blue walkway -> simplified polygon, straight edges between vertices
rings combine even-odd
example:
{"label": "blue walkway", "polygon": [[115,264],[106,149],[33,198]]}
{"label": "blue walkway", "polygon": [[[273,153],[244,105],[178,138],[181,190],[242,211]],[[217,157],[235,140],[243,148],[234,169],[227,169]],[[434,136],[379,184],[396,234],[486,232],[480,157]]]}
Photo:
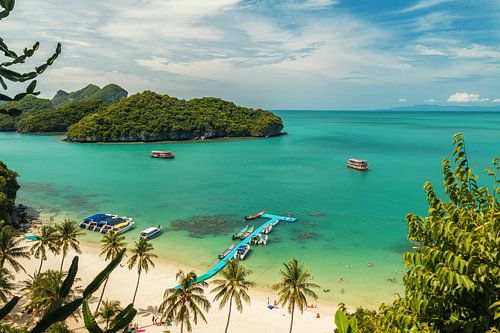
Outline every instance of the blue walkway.
{"label": "blue walkway", "polygon": [[[215,275],[222,269],[223,269],[230,259],[231,260],[235,255],[237,250],[240,246],[248,244],[251,241],[252,237],[257,235],[263,231],[266,227],[273,223],[277,220],[289,222],[296,222],[298,218],[280,216],[271,214],[265,214],[260,218],[265,218],[269,220],[267,221],[257,228],[247,237],[234,247],[232,251],[209,270],[205,273],[197,277],[196,283],[204,281],[211,278]],[[180,288],[180,286],[176,286],[175,288]]]}

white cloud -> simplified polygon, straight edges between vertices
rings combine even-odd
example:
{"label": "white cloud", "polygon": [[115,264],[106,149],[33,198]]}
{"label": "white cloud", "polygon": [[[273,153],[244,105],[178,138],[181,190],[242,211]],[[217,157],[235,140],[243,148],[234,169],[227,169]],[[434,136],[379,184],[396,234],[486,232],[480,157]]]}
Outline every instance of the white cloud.
{"label": "white cloud", "polygon": [[437,12],[432,12],[426,15],[418,17],[415,21],[413,25],[415,30],[421,32],[435,30],[445,30],[450,28],[455,20],[455,16],[445,11],[435,11]]}
{"label": "white cloud", "polygon": [[500,98],[497,98],[493,100],[493,102],[498,103],[500,103]]}
{"label": "white cloud", "polygon": [[432,99],[425,99],[424,102],[427,103],[436,103],[439,101],[435,99],[430,98]]}
{"label": "white cloud", "polygon": [[429,8],[444,3],[454,1],[452,0],[420,0],[415,4],[403,10],[402,12],[410,12]]}
{"label": "white cloud", "polygon": [[402,103],[406,103],[407,101],[407,99],[405,98],[402,98],[398,99],[398,102]]}
{"label": "white cloud", "polygon": [[447,102],[458,103],[464,103],[477,102],[484,101],[479,94],[462,92],[457,92],[456,94],[450,95],[447,101]]}
{"label": "white cloud", "polygon": [[311,10],[322,9],[341,3],[340,2],[339,0],[305,0],[301,1],[296,1],[289,4],[288,3],[288,8],[301,10],[303,9],[307,10],[307,9]]}

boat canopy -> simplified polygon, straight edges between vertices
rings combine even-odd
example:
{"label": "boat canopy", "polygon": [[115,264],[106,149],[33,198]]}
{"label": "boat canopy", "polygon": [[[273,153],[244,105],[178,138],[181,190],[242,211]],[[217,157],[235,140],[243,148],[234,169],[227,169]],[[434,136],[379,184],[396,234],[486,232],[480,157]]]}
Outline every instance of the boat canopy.
{"label": "boat canopy", "polygon": [[141,232],[143,233],[140,234],[148,234],[158,230],[158,228],[156,227],[150,227],[148,228]]}
{"label": "boat canopy", "polygon": [[349,158],[348,161],[352,163],[357,163],[364,164],[368,162],[367,160],[362,160],[351,158]]}
{"label": "boat canopy", "polygon": [[107,215],[105,214],[99,213],[101,214],[96,214],[91,216],[84,219],[85,222],[95,221],[99,221],[106,218]]}

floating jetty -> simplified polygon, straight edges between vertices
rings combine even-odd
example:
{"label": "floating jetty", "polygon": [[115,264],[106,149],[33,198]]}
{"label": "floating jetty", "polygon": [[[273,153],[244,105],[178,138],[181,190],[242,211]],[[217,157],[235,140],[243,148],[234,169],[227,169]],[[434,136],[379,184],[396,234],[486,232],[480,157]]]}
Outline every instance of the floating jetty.
{"label": "floating jetty", "polygon": [[[230,252],[222,259],[209,270],[205,273],[197,277],[196,283],[204,281],[212,277],[225,267],[229,260],[233,259],[237,251],[240,246],[248,244],[252,239],[252,237],[257,235],[270,225],[276,225],[278,220],[293,223],[297,221],[297,218],[280,216],[266,213],[260,216],[260,218],[269,219],[260,226],[255,228],[253,232],[234,247],[232,251]],[[179,285],[174,288],[180,288],[180,285]]]}

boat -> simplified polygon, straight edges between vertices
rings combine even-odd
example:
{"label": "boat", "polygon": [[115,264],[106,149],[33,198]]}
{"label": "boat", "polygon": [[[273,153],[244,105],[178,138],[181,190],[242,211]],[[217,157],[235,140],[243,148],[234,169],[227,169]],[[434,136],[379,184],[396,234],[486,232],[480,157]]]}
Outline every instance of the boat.
{"label": "boat", "polygon": [[272,224],[269,224],[268,226],[264,228],[263,232],[264,234],[268,234],[272,231],[273,227]]}
{"label": "boat", "polygon": [[273,226],[273,227],[277,225],[280,221],[281,220],[277,219],[275,221],[270,224]]}
{"label": "boat", "polygon": [[266,234],[260,233],[260,234],[252,236],[252,238],[250,242],[251,245],[267,245],[268,240],[269,236]]}
{"label": "boat", "polygon": [[241,237],[248,229],[248,225],[246,226],[238,232],[232,236],[233,239],[237,239]]}
{"label": "boat", "polygon": [[249,244],[245,244],[238,247],[236,252],[234,258],[241,260],[243,260],[246,256],[248,253],[250,249],[250,245]]}
{"label": "boat", "polygon": [[140,233],[139,238],[140,239],[148,240],[157,236],[162,232],[162,227],[160,226],[156,227],[150,227],[144,230]]}
{"label": "boat", "polygon": [[368,170],[368,161],[366,160],[361,160],[357,159],[349,158],[346,165],[351,168],[358,170],[364,171]]}
{"label": "boat", "polygon": [[265,211],[261,211],[261,212],[248,216],[245,216],[245,220],[250,220],[255,219],[261,217],[264,213],[265,215]]}
{"label": "boat", "polygon": [[151,157],[154,158],[172,159],[176,158],[175,157],[175,155],[170,151],[151,151]]}
{"label": "boat", "polygon": [[105,214],[99,213],[101,214],[96,214],[83,219],[83,222],[79,224],[79,227],[83,229],[87,229],[90,223],[100,221],[107,218],[109,214]]}
{"label": "boat", "polygon": [[102,234],[106,234],[111,231],[115,231],[120,226],[125,226],[132,222],[133,225],[133,220],[132,218],[124,217],[116,217],[109,222],[99,228],[99,232]]}
{"label": "boat", "polygon": [[129,221],[116,226],[115,226],[111,232],[118,234],[121,234],[126,232],[134,227],[135,222],[131,221]]}
{"label": "boat", "polygon": [[252,226],[243,233],[240,238],[242,239],[242,240],[246,238],[253,233],[253,232],[255,228],[256,227]]}
{"label": "boat", "polygon": [[218,255],[219,260],[220,259],[223,259],[225,257],[233,250],[235,245],[234,244],[233,242],[231,245],[226,248],[223,252]]}

